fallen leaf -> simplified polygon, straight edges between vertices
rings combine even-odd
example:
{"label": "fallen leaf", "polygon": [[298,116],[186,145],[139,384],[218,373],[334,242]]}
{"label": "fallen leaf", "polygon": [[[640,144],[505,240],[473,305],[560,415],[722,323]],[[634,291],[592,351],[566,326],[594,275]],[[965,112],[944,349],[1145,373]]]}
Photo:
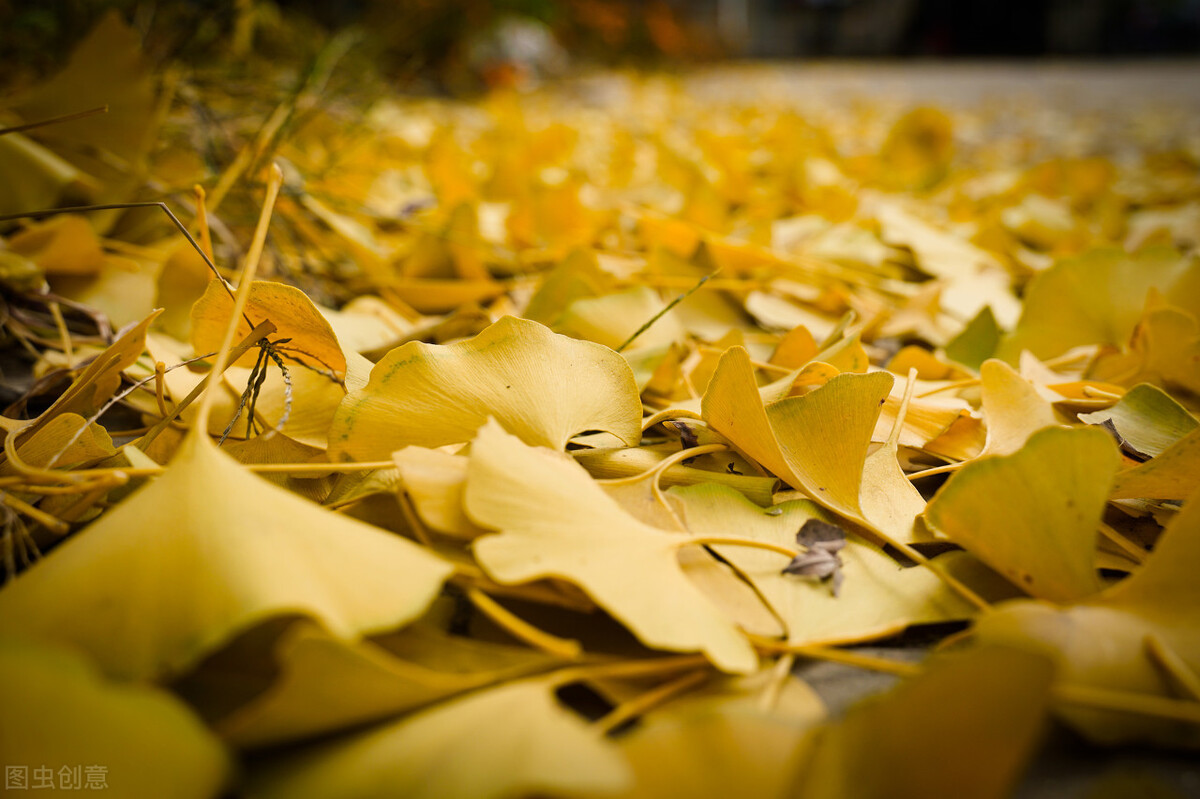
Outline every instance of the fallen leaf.
{"label": "fallen leaf", "polygon": [[[248,625],[282,613],[310,613],[337,636],[347,638],[400,625],[418,616],[433,598],[452,567],[406,540],[333,514],[253,476],[206,440],[191,435],[165,473],[63,544],[50,557],[0,591],[0,630],[73,646],[90,654],[107,675],[129,679],[157,679],[183,670]],[[81,606],[94,608],[87,616],[76,611]]]}
{"label": "fallen leaf", "polygon": [[[970,796],[982,799],[999,799],[1009,795],[1030,759],[1045,719],[1053,670],[1052,663],[1044,657],[1014,649],[994,646],[936,659],[922,673],[887,693],[854,706],[843,719],[824,728],[810,747],[792,794],[819,799],[838,797],[922,798],[937,796]],[[936,752],[939,766],[931,769],[928,758]]]}
{"label": "fallen leaf", "polygon": [[1102,431],[1091,429],[1049,429],[1036,433],[1013,455],[984,457],[970,463],[953,475],[929,504],[924,519],[933,530],[967,549],[1031,595],[1054,601],[1074,601],[1095,593],[1102,587],[1093,565],[1097,531],[1119,459],[1113,440]]}
{"label": "fallen leaf", "polygon": [[632,775],[616,747],[555,701],[552,681],[537,679],[512,682],[450,701],[369,730],[316,745],[257,769],[249,778],[251,795],[265,799],[339,796],[348,799],[395,796],[435,799],[446,797],[504,798],[516,795],[619,791],[628,786]]}
{"label": "fallen leaf", "polygon": [[475,539],[475,557],[491,577],[503,583],[521,583],[544,577],[558,577],[576,584],[648,646],[675,651],[702,651],[721,669],[738,672],[753,671],[758,661],[748,642],[711,602],[688,580],[679,563],[677,551],[689,538],[651,527],[629,516],[597,486],[583,468],[556,453],[528,447],[493,421],[483,427],[473,443],[464,502],[469,518],[500,533]]}
{"label": "fallen leaf", "polygon": [[[785,624],[790,644],[839,643],[862,641],[893,634],[913,624],[969,618],[974,610],[946,588],[936,575],[924,568],[901,568],[889,555],[851,532],[846,535],[846,547],[838,552],[845,580],[837,597],[824,585],[782,573],[788,562],[787,556],[741,546],[718,544],[712,547],[752,583]],[[691,534],[701,536],[739,535],[787,547],[794,546],[797,532],[810,520],[829,521],[830,515],[812,502],[802,500],[786,501],[767,512],[730,490],[713,484],[671,489],[670,496],[680,504]]]}
{"label": "fallen leaf", "polygon": [[94,788],[97,775],[105,788],[122,797],[205,799],[222,793],[232,780],[232,761],[222,745],[180,701],[160,688],[107,681],[78,654],[5,636],[0,639],[0,722],[4,730],[4,755],[8,768],[7,789],[19,790],[13,779],[13,769],[50,768],[52,784],[63,790]]}
{"label": "fallen leaf", "polygon": [[608,430],[630,445],[640,440],[641,405],[632,373],[622,358],[605,347],[556,335],[537,323],[506,317],[469,341],[443,346],[410,343],[394,350],[373,368],[368,386],[348,394],[334,418],[330,432],[330,455],[376,461],[407,445],[432,447],[469,441],[490,414],[528,443],[562,449],[573,435],[589,430]]}

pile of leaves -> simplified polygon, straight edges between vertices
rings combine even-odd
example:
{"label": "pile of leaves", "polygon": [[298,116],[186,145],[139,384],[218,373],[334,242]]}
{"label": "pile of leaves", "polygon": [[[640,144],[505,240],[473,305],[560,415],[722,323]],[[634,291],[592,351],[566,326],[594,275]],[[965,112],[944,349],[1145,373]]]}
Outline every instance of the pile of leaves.
{"label": "pile of leaves", "polygon": [[[471,103],[385,96],[362,108],[321,91],[349,42],[336,38],[307,70],[224,86],[145,67],[133,32],[110,16],[85,40],[59,75],[5,102],[0,133],[0,214],[10,217],[0,248],[6,374],[17,388],[3,425],[0,713],[7,766],[104,765],[120,796],[785,796],[1006,796],[1053,718],[1096,744],[1196,748],[1200,731],[1200,483],[1200,150],[1194,133],[1169,116],[1085,121],[1052,110],[981,106],[950,111],[847,103],[808,108],[779,90],[771,68],[727,70],[691,80],[610,73],[527,94],[495,93]],[[816,658],[906,676],[895,689],[832,719],[792,666]],[[921,664],[868,656],[849,645],[891,636],[927,624],[946,640]]]}

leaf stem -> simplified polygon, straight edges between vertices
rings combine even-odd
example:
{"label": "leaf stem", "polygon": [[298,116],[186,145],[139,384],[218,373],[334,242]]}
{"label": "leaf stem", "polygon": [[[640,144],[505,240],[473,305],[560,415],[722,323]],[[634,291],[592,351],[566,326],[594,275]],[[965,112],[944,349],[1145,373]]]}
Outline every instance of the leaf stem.
{"label": "leaf stem", "polygon": [[639,717],[672,698],[688,691],[706,681],[710,675],[709,670],[697,670],[682,675],[674,680],[667,682],[618,705],[594,723],[592,727],[602,734],[608,734],[624,723]]}
{"label": "leaf stem", "polygon": [[576,640],[562,638],[546,632],[520,618],[479,589],[474,587],[467,587],[464,594],[475,608],[514,637],[536,649],[566,659],[578,659],[583,651],[582,645]]}
{"label": "leaf stem", "polygon": [[760,549],[772,552],[791,559],[797,557],[798,552],[783,546],[760,540],[730,536],[697,536],[678,541],[676,545],[680,547],[692,545],[699,546],[722,545],[734,545]]}
{"label": "leaf stem", "polygon": [[221,346],[218,350],[198,411],[194,428],[207,435],[208,421],[217,393],[220,376],[230,362],[230,356],[239,322],[247,303],[250,290],[261,258],[272,213],[283,179],[282,171],[277,164],[273,164],[267,186],[266,196],[234,298],[234,304]]}

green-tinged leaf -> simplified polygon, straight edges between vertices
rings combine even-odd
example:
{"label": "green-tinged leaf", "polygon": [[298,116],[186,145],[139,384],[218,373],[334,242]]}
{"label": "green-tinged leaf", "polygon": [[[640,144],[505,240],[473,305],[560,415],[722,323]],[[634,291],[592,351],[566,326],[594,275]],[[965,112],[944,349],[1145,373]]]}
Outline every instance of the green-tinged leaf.
{"label": "green-tinged leaf", "polygon": [[1117,432],[1135,451],[1150,457],[1156,457],[1198,427],[1200,423],[1166,392],[1151,384],[1138,384],[1131,389],[1114,405],[1107,409],[1079,415],[1079,419],[1089,424],[1101,424],[1106,421],[1111,421]]}
{"label": "green-tinged leaf", "polygon": [[1094,567],[1097,530],[1119,460],[1115,445],[1105,432],[1093,429],[1073,430],[1049,429],[1037,433],[1014,455],[986,457],[970,463],[954,474],[926,508],[925,521],[935,531],[969,550],[1031,595],[1054,601],[1073,601],[1094,593],[1102,587]]}
{"label": "green-tinged leaf", "polygon": [[[76,653],[0,636],[0,717],[4,761],[7,767],[6,794],[19,789],[10,770],[24,767],[26,778],[37,768],[50,768],[50,783],[63,791],[83,790],[102,784],[109,795],[139,799],[208,799],[221,794],[232,776],[232,761],[220,743],[180,701],[162,689],[106,681]],[[36,780],[25,784],[36,794]]]}
{"label": "green-tinged leaf", "polygon": [[1194,257],[1181,256],[1172,248],[1147,248],[1132,256],[1118,249],[1099,249],[1075,258],[1065,259],[1035,277],[1026,290],[1024,308],[1016,328],[1001,340],[996,356],[1014,364],[1023,349],[1042,359],[1058,356],[1075,346],[1092,344],[1125,345],[1142,315],[1149,290],[1157,289],[1166,301],[1196,314],[1200,312],[1200,264]]}

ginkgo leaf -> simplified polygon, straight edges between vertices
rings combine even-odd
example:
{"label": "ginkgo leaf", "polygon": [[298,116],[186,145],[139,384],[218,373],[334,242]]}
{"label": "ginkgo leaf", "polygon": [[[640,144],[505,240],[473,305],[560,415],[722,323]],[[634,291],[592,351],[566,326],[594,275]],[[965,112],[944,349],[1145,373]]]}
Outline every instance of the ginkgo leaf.
{"label": "ginkgo leaf", "polygon": [[[1193,495],[1163,533],[1154,552],[1137,572],[1103,593],[1062,609],[1032,600],[1016,600],[1002,604],[978,619],[972,636],[982,644],[997,643],[1031,649],[1051,655],[1057,663],[1061,682],[1161,696],[1178,696],[1171,669],[1182,668],[1185,682],[1200,672],[1200,633],[1194,621],[1200,609],[1200,582],[1195,579],[1194,566],[1200,556],[1200,502]],[[1061,717],[1089,738],[1107,744],[1142,741],[1194,747],[1200,742],[1196,727],[1156,718],[1110,711],[1075,708],[1059,710]],[[1178,666],[1155,654],[1154,648],[1166,651],[1182,665]]]}
{"label": "ginkgo leaf", "polygon": [[822,505],[852,519],[863,519],[858,499],[863,466],[878,413],[894,380],[888,373],[838,375],[822,387],[806,395],[783,399],[763,409],[747,352],[735,346],[724,354],[702,403],[704,420],[739,448],[790,485],[805,492]]}
{"label": "ginkgo leaf", "polygon": [[474,550],[477,560],[494,579],[504,583],[521,583],[545,577],[558,577],[576,584],[648,646],[677,651],[702,651],[722,670],[752,672],[758,662],[747,640],[684,575],[676,552],[689,538],[651,527],[630,516],[596,484],[582,467],[557,453],[529,447],[491,421],[482,427],[472,446],[465,498],[466,513],[478,524],[501,532],[476,539]]}
{"label": "ginkgo leaf", "polygon": [[1098,380],[1108,380],[1125,384],[1141,382],[1148,382],[1195,394],[1200,392],[1200,323],[1193,313],[1172,306],[1150,307],[1134,329],[1129,344],[1130,352],[1112,355],[1098,360],[1091,373]]}
{"label": "ginkgo leaf", "polygon": [[465,799],[503,799],[511,796],[576,794],[588,791],[611,793],[627,787],[631,773],[616,747],[559,704],[553,695],[554,684],[544,678],[512,682],[449,701],[366,731],[319,744],[281,758],[250,776],[249,794],[262,799],[340,796],[346,799],[368,799],[401,796],[423,799],[458,797]]}
{"label": "ginkgo leaf", "polygon": [[[71,413],[60,413],[31,434],[24,436],[16,449],[20,460],[25,464],[39,468],[67,468],[82,461],[104,458],[115,453],[111,439],[104,428],[96,424],[89,424],[79,415]],[[6,461],[0,464],[0,477],[17,473],[16,465]]]}
{"label": "ginkgo leaf", "polygon": [[859,503],[864,517],[889,540],[908,543],[917,538],[927,538],[923,528],[918,534],[914,521],[925,510],[926,502],[920,493],[904,473],[899,462],[899,443],[912,409],[912,385],[906,391],[891,430],[883,445],[867,455],[864,462],[859,493]]}
{"label": "ginkgo leaf", "polygon": [[152,144],[155,131],[155,81],[141,52],[139,33],[123,21],[116,9],[107,13],[76,48],[65,68],[47,81],[31,88],[21,96],[13,99],[10,106],[28,120],[48,119],[105,104],[109,113],[61,123],[38,131],[39,136],[57,145],[86,150],[103,149],[131,164],[136,163]]}
{"label": "ginkgo leaf", "polygon": [[394,627],[418,616],[432,600],[452,566],[403,539],[321,509],[249,473],[203,438],[191,435],[166,472],[59,547],[50,557],[0,591],[0,630],[72,645],[90,654],[106,673],[125,678],[152,679],[181,671],[241,629],[274,615],[299,612],[311,615],[341,638]]}
{"label": "ginkgo leaf", "polygon": [[[239,341],[251,332],[253,327],[269,319],[275,326],[274,340],[290,339],[277,346],[281,353],[310,366],[330,373],[339,380],[345,376],[346,359],[329,323],[304,292],[287,284],[256,280],[251,286],[244,313],[245,317],[239,321],[234,341]],[[191,342],[196,353],[217,351],[229,325],[233,302],[229,289],[219,280],[213,280],[191,310]],[[252,366],[258,354],[257,350],[250,350],[239,359],[238,365]]]}
{"label": "ginkgo leaf", "polygon": [[9,238],[9,247],[15,252],[32,260],[45,275],[94,275],[103,268],[105,257],[99,238],[94,229],[84,216],[76,214],[65,214],[48,221],[32,226]]}
{"label": "ginkgo leaf", "polygon": [[1116,404],[1107,409],[1079,415],[1079,419],[1089,424],[1098,424],[1111,420],[1118,434],[1137,451],[1151,457],[1156,457],[1198,427],[1200,423],[1166,392],[1151,384],[1138,384],[1124,394]]}
{"label": "ginkgo leaf", "polygon": [[409,446],[393,454],[405,490],[422,521],[437,532],[469,539],[477,537],[487,531],[475,524],[468,518],[463,507],[463,497],[467,479],[469,460],[466,456],[452,454],[438,450]]}
{"label": "ginkgo leaf", "polygon": [[979,369],[983,362],[992,357],[999,342],[1002,333],[990,306],[985,306],[954,339],[947,343],[944,349],[946,357],[972,369]]}
{"label": "ginkgo leaf", "polygon": [[[637,778],[632,789],[617,795],[625,799],[685,796],[691,799],[725,799],[732,796],[752,796],[758,799],[780,799],[790,795],[792,783],[808,752],[806,743],[823,713],[822,705],[810,688],[796,678],[790,678],[784,691],[800,695],[800,703],[793,702],[786,712],[764,710],[759,704],[764,680],[751,677],[740,680],[731,693],[698,691],[642,719],[637,728],[617,741]],[[747,683],[744,695],[737,690]]]}
{"label": "ginkgo leaf", "polygon": [[641,405],[633,375],[624,359],[604,346],[556,335],[540,324],[507,316],[470,341],[442,346],[412,342],[396,349],[376,365],[366,388],[349,393],[335,416],[329,434],[331,455],[363,460],[380,460],[406,445],[433,447],[468,441],[488,416],[493,416],[527,443],[562,449],[575,434],[590,430],[607,430],[632,446],[640,439]]}
{"label": "ginkgo leaf", "polygon": [[[968,618],[975,611],[948,589],[935,574],[924,568],[903,569],[880,549],[851,533],[846,536],[846,546],[838,552],[844,581],[837,597],[821,582],[783,574],[788,559],[783,555],[746,547],[713,545],[716,551],[746,577],[783,620],[787,628],[787,639],[792,644],[837,643],[867,640],[899,632],[911,624],[940,622]],[[795,546],[796,533],[808,519],[829,519],[827,512],[806,500],[787,501],[766,512],[731,490],[713,484],[671,489],[669,495],[679,503],[691,533],[701,536],[726,535],[730,532],[781,546]]]}
{"label": "ginkgo leaf", "polygon": [[1194,430],[1149,460],[1119,472],[1114,480],[1110,494],[1111,498],[1181,499],[1194,494],[1200,484],[1200,430]]}
{"label": "ginkgo leaf", "polygon": [[1143,312],[1148,290],[1157,289],[1166,301],[1194,313],[1200,313],[1200,262],[1181,256],[1172,248],[1147,248],[1133,255],[1114,249],[1096,250],[1079,257],[1061,261],[1035,277],[1026,290],[1024,307],[1017,327],[1001,340],[996,356],[1012,364],[1023,350],[1029,350],[1039,358],[1055,357],[1077,345],[1092,344],[1125,345]]}
{"label": "ginkgo leaf", "polygon": [[155,312],[137,324],[128,326],[107,349],[95,358],[49,408],[30,425],[30,431],[48,423],[54,416],[64,413],[74,413],[87,418],[101,408],[116,392],[121,384],[121,373],[130,367],[141,355],[146,347],[147,330],[159,313]]}
{"label": "ginkgo leaf", "polygon": [[524,318],[554,327],[564,312],[574,301],[607,293],[611,289],[612,277],[599,268],[594,252],[586,249],[578,249],[573,251],[556,266],[546,274],[522,314]]}
{"label": "ginkgo leaf", "polygon": [[543,653],[464,639],[446,646],[471,648],[479,655],[492,654],[491,665],[470,663],[471,669],[451,670],[443,661],[437,668],[397,657],[376,642],[339,640],[311,622],[300,620],[293,623],[274,646],[281,672],[267,690],[249,703],[215,722],[214,729],[238,748],[257,748],[297,741],[398,715],[450,696],[506,679],[511,679],[551,666],[556,661]]}
{"label": "ginkgo leaf", "polygon": [[1094,593],[1102,587],[1094,567],[1097,529],[1120,458],[1109,435],[1096,429],[1046,429],[1035,434],[1013,455],[987,457],[971,462],[951,477],[929,504],[924,521],[937,532],[964,547],[1030,594],[1054,601],[1073,601]]}
{"label": "ginkgo leaf", "polygon": [[[843,719],[823,729],[809,749],[806,763],[801,767],[793,795],[825,799],[851,796],[863,799],[925,799],[936,796],[969,796],[981,799],[1000,799],[1010,794],[1032,754],[1045,718],[1054,666],[1046,657],[1014,649],[995,646],[938,658],[920,674],[886,694],[865,701],[851,709]],[[928,759],[937,756],[936,768]]]}
{"label": "ginkgo leaf", "polygon": [[1018,451],[1037,430],[1060,424],[1051,405],[1037,393],[1033,385],[1007,364],[991,358],[980,366],[981,390],[983,411],[987,426],[987,436],[982,455],[1007,455]]}
{"label": "ginkgo leaf", "polygon": [[157,687],[108,682],[76,653],[5,636],[0,639],[0,726],[4,731],[4,757],[10,768],[6,789],[18,790],[11,771],[14,765],[51,768],[52,782],[63,790],[90,788],[95,780],[82,774],[83,767],[95,770],[107,790],[118,796],[136,798],[206,799],[220,794],[232,778],[232,761],[222,745],[178,699]]}

